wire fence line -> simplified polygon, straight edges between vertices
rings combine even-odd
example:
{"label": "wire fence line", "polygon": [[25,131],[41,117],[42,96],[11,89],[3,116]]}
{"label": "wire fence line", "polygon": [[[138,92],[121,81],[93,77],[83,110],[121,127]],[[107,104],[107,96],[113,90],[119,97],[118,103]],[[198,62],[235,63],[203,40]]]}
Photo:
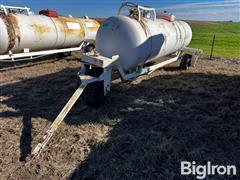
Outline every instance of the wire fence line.
{"label": "wire fence line", "polygon": [[[204,50],[204,52],[203,56],[208,57],[211,59],[216,58],[227,58],[240,59],[240,45],[239,34],[225,33],[216,33],[212,34],[206,33],[197,33],[193,34],[193,39],[191,44],[189,45],[195,48],[199,48]],[[234,40],[232,39],[234,36]]]}

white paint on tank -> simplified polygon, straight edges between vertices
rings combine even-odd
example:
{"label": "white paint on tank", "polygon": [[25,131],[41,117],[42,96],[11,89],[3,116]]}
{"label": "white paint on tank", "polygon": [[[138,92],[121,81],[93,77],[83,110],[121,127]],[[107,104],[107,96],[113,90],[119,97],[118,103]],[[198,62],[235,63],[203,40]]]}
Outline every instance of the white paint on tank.
{"label": "white paint on tank", "polygon": [[98,52],[102,55],[110,58],[115,55],[119,55],[120,57],[119,61],[124,70],[128,70],[136,67],[147,62],[172,53],[177,51],[187,46],[190,42],[192,38],[192,31],[189,25],[182,21],[176,21],[170,22],[163,19],[156,19],[154,20],[145,18],[141,18],[141,21],[129,16],[118,15],[109,18],[102,23],[97,34],[96,41],[96,47]]}
{"label": "white paint on tank", "polygon": [[8,45],[10,44],[7,43],[2,43],[4,42],[8,42],[8,34],[6,25],[3,20],[3,19],[0,18],[0,53],[1,55],[1,50],[5,50],[8,49]]}
{"label": "white paint on tank", "polygon": [[77,23],[67,22],[68,29],[75,30],[80,30],[81,28],[79,23]]}

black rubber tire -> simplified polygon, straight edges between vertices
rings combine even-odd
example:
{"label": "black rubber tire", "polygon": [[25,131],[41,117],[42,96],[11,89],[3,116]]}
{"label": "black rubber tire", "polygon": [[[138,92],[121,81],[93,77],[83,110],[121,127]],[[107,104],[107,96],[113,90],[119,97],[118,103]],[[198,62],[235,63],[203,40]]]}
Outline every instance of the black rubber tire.
{"label": "black rubber tire", "polygon": [[[102,81],[97,81],[99,82],[95,82],[88,85],[84,91],[83,98],[85,102],[88,106],[94,107],[98,107],[99,105],[103,104],[105,100],[104,91],[104,82]],[[103,70],[102,68],[93,68],[89,70],[88,71],[86,74],[91,76],[98,77],[102,74]]]}
{"label": "black rubber tire", "polygon": [[191,56],[187,54],[183,55],[182,59],[181,57],[180,68],[182,70],[187,70],[191,65]]}
{"label": "black rubber tire", "polygon": [[71,56],[71,52],[72,54],[71,50],[70,52],[58,53],[59,57],[63,58],[66,57]]}
{"label": "black rubber tire", "polygon": [[84,49],[84,53],[86,53],[90,52],[94,50],[95,46],[94,44],[91,44],[87,45]]}

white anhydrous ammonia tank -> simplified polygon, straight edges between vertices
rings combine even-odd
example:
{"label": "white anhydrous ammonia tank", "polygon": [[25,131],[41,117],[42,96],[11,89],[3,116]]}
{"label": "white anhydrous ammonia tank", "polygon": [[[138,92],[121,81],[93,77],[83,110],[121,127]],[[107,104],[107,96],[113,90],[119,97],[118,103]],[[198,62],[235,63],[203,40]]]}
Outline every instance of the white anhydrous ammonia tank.
{"label": "white anhydrous ammonia tank", "polygon": [[79,46],[83,40],[95,40],[97,31],[100,25],[97,21],[90,19],[69,18],[65,17],[50,17],[43,15],[36,15],[14,14],[0,14],[0,54],[8,54],[9,50],[13,53],[17,53],[22,52],[26,49],[33,51],[45,50],[54,49],[74,47]]}
{"label": "white anhydrous ammonia tank", "polygon": [[119,55],[120,59],[119,58],[120,63],[124,70],[130,70],[131,68],[135,68],[139,65],[144,64],[144,63],[180,50],[185,47],[189,44],[192,38],[192,31],[189,25],[182,21],[175,21],[171,22],[166,20],[157,18],[153,20],[142,17],[140,21],[137,19],[130,16],[118,15],[109,18],[102,23],[97,34],[96,41],[96,47],[98,52],[102,55],[110,58],[115,55]]}

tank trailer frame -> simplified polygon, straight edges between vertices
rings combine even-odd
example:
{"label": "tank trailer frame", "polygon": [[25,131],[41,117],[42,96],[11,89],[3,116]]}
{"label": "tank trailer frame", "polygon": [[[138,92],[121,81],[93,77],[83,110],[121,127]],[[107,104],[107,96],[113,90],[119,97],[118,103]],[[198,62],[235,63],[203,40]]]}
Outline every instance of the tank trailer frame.
{"label": "tank trailer frame", "polygon": [[[84,84],[89,84],[98,81],[103,81],[104,83],[104,96],[108,94],[109,91],[110,93],[111,80],[112,72],[113,70],[117,70],[119,72],[120,76],[123,81],[133,80],[139,77],[139,76],[146,75],[150,74],[159,69],[165,66],[175,62],[179,60],[184,61],[186,56],[190,57],[189,58],[188,63],[186,63],[187,68],[186,66],[185,68],[181,67],[180,68],[184,70],[191,66],[195,66],[196,63],[199,57],[199,55],[203,53],[203,51],[199,49],[187,48],[185,48],[178,52],[177,52],[175,57],[169,59],[159,63],[153,65],[147,66],[139,66],[134,70],[130,73],[125,72],[118,60],[119,60],[119,56],[118,55],[112,56],[112,58],[105,57],[95,53],[96,54],[87,53],[82,56],[80,70],[78,74],[80,81]],[[87,69],[95,67],[100,68],[101,68],[102,68],[103,72],[99,77],[95,77],[87,75],[86,74]]]}
{"label": "tank trailer frame", "polygon": [[70,48],[56,49],[50,50],[38,51],[34,52],[30,52],[29,49],[25,48],[23,53],[12,53],[10,50],[8,54],[4,55],[0,55],[0,62],[13,62],[24,61],[36,59],[46,56],[54,54],[61,54],[68,53],[76,51],[84,51],[84,48],[91,44],[89,40],[89,42],[85,41],[84,41],[79,45],[81,46]]}
{"label": "tank trailer frame", "polygon": [[[89,85],[98,85],[97,82],[100,82],[102,86],[97,87],[97,95],[106,96],[110,92],[113,70],[117,70],[119,72],[120,76],[123,81],[134,80],[140,76],[150,74],[159,69],[176,61],[180,59],[181,61],[180,65],[180,69],[185,70],[190,66],[194,66],[197,61],[199,56],[204,52],[199,49],[187,48],[183,48],[176,52],[175,57],[169,59],[162,62],[159,62],[153,65],[142,64],[135,68],[127,71],[124,70],[120,63],[120,59],[119,55],[112,56],[111,58],[102,56],[94,50],[88,53],[83,54],[81,61],[81,65],[80,70],[78,74],[80,80],[80,84],[78,88],[74,93],[62,110],[53,122],[49,129],[46,132],[41,141],[32,152],[32,158],[39,156],[39,155],[55,132],[68,113],[81,95],[86,87]],[[139,20],[141,20],[140,13],[141,9],[147,12],[155,12],[153,8],[138,6],[133,3],[124,3],[118,12],[120,13],[121,9],[126,6],[134,8],[137,12],[136,16],[139,16]],[[94,73],[95,70],[100,70],[98,73]],[[156,12],[154,15],[156,19]],[[96,98],[94,97],[88,97],[91,98]]]}
{"label": "tank trailer frame", "polygon": [[[177,61],[177,60],[181,59],[181,61],[185,61],[186,56],[190,57],[190,61],[185,64],[188,66],[194,66],[199,56],[203,51],[199,49],[185,48],[178,52],[176,56],[165,61],[149,66],[140,66],[130,73],[126,73],[121,66],[119,62],[119,56],[117,55],[110,58],[102,56],[95,52],[93,53],[87,53],[82,56],[80,70],[78,74],[81,83],[77,89],[62,110],[53,122],[49,129],[48,129],[43,137],[41,142],[36,146],[31,155],[33,159],[34,158],[38,157],[52,136],[73,106],[79,98],[83,92],[86,87],[90,84],[97,82],[103,82],[103,95],[106,96],[110,91],[112,77],[112,73],[113,69],[117,70],[119,72],[120,76],[123,81],[132,80],[136,79],[138,77],[143,75],[150,74],[155,71],[167,65]],[[102,68],[102,73],[98,76],[94,76],[86,75],[88,69],[92,68]]]}

